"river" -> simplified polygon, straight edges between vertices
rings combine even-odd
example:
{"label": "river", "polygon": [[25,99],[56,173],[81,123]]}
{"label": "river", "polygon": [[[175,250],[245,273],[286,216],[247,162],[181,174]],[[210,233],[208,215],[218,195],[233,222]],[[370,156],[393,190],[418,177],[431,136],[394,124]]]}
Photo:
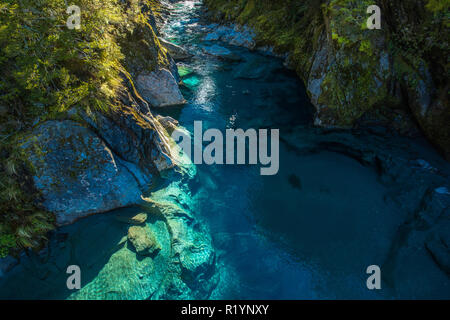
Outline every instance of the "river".
{"label": "river", "polygon": [[[276,176],[260,176],[259,165],[197,165],[195,178],[181,181],[177,186],[189,195],[190,204],[199,220],[206,224],[216,251],[219,280],[209,299],[319,299],[440,298],[450,296],[450,279],[434,262],[424,247],[414,242],[423,235],[420,230],[408,231],[413,240],[405,244],[400,240],[399,231],[410,217],[409,198],[413,204],[416,191],[405,193],[398,185],[415,185],[414,177],[399,173],[397,181],[385,180],[377,167],[358,158],[348,145],[355,144],[355,149],[386,150],[396,159],[425,159],[442,172],[448,172],[448,165],[426,142],[377,132],[328,130],[313,127],[313,107],[310,103],[303,84],[295,74],[283,66],[283,60],[261,51],[252,51],[222,43],[202,41],[211,26],[204,20],[200,0],[175,2],[169,19],[161,30],[162,36],[186,48],[195,56],[184,64],[189,73],[183,77],[183,93],[189,104],[157,111],[175,118],[192,133],[194,121],[202,121],[204,129],[215,128],[223,131],[228,128],[280,128],[280,170]],[[71,245],[50,244],[61,247],[43,261],[37,256],[20,267],[22,273],[16,272],[0,291],[2,297],[14,291],[9,297],[36,298],[67,298],[71,295],[64,287],[67,275],[62,271],[69,260],[88,270],[82,284],[96,281],[111,260],[117,244],[127,232],[113,218],[114,214],[134,209],[123,209],[115,212],[87,218],[62,229],[59,234],[67,234]],[[382,274],[382,290],[368,290],[366,267],[379,264]],[[239,59],[225,60],[205,54],[203,48],[214,44],[227,48]],[[113,276],[96,287],[99,299],[114,281],[127,281]],[[126,298],[147,298],[133,294]],[[423,183],[435,184],[433,177]],[[153,274],[149,281],[160,281]]]}

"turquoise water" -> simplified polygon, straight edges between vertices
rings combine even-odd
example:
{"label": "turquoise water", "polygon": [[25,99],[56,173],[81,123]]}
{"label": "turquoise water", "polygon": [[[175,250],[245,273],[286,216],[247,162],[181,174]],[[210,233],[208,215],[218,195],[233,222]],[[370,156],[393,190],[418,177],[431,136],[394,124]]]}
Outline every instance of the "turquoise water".
{"label": "turquoise water", "polygon": [[[184,64],[194,72],[185,75],[183,93],[189,104],[165,109],[160,112],[178,119],[181,125],[192,132],[194,120],[202,120],[204,128],[256,128],[280,128],[280,172],[274,176],[260,176],[259,166],[241,165],[197,165],[193,179],[174,177],[164,181],[150,197],[170,201],[187,209],[204,227],[195,227],[193,243],[211,243],[215,251],[214,266],[215,279],[205,294],[158,293],[168,274],[178,274],[170,270],[173,226],[153,214],[145,226],[153,231],[162,247],[161,253],[153,257],[140,258],[124,244],[128,226],[115,219],[117,214],[133,214],[141,212],[143,208],[129,208],[87,218],[55,232],[47,251],[27,259],[1,284],[0,297],[39,298],[161,299],[168,298],[251,299],[380,298],[450,298],[450,281],[448,275],[439,269],[419,241],[425,234],[423,230],[412,230],[406,243],[399,240],[399,231],[416,204],[416,177],[405,167],[392,165],[398,175],[393,179],[384,178],[379,167],[363,162],[354,150],[390,151],[395,162],[425,158],[442,172],[448,172],[448,166],[425,142],[385,135],[374,136],[364,132],[325,131],[312,127],[313,108],[309,102],[304,86],[294,73],[283,67],[282,60],[265,54],[222,44],[242,59],[238,63],[217,59],[202,53],[202,46],[211,44],[202,41],[205,30],[199,1],[183,1],[174,5],[173,13],[162,31],[163,35],[195,53],[195,57]],[[70,292],[65,287],[65,267],[71,263],[80,265],[83,272],[83,288],[81,293]],[[366,267],[374,264],[382,267],[383,290],[371,291],[366,288]],[[201,249],[192,252],[192,259],[204,259],[203,246],[195,246]],[[423,183],[433,185],[442,181],[425,176]],[[200,284],[193,280],[188,286],[194,292]]]}

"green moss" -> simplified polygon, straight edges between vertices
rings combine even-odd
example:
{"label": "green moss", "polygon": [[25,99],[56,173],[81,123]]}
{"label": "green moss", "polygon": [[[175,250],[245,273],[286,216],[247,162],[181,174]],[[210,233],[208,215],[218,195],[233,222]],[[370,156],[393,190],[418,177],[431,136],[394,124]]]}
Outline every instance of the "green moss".
{"label": "green moss", "polygon": [[[344,126],[350,126],[366,113],[377,114],[376,109],[391,106],[394,100],[388,87],[390,83],[398,82],[413,91],[420,80],[419,69],[425,65],[431,72],[439,93],[447,87],[449,75],[448,54],[448,43],[442,36],[448,33],[449,22],[448,13],[450,2],[446,0],[408,1],[337,0],[305,1],[288,0],[284,1],[254,0],[205,0],[213,19],[220,21],[230,21],[251,26],[257,32],[257,41],[260,46],[268,45],[274,47],[275,52],[290,53],[289,62],[305,82],[309,79],[320,36],[324,31],[331,41],[326,41],[327,51],[331,58],[321,89],[319,104],[325,106],[320,112],[323,123]],[[366,11],[368,6],[377,3],[383,10],[382,30],[368,30],[366,26],[368,15]],[[380,64],[381,55],[393,57],[394,70],[381,70]],[[439,136],[448,136],[448,126],[432,122],[433,131],[440,132]]]}
{"label": "green moss", "polygon": [[[70,30],[65,25],[69,16],[66,12],[68,4],[66,0],[0,0],[0,79],[0,185],[0,250],[2,255],[16,252],[22,248],[39,248],[45,241],[45,235],[53,226],[54,216],[41,208],[40,195],[33,187],[32,175],[38,170],[30,165],[28,157],[20,147],[20,143],[35,125],[47,120],[64,118],[68,109],[80,109],[93,117],[97,112],[108,113],[128,107],[123,105],[123,92],[128,90],[125,85],[130,83],[133,92],[132,76],[141,69],[152,71],[158,64],[167,66],[169,62],[166,51],[161,46],[152,27],[148,22],[150,14],[158,14],[161,9],[158,0],[74,0],[69,3],[81,7],[81,29]],[[44,161],[45,155],[42,147],[34,143],[32,147],[35,155]],[[67,173],[75,178],[85,164],[81,161]]]}

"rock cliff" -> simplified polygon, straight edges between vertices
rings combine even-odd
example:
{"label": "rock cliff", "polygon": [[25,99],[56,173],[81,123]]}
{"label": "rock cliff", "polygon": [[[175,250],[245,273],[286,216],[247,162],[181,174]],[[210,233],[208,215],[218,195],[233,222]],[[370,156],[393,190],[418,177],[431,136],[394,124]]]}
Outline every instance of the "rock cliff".
{"label": "rock cliff", "polygon": [[[434,145],[449,159],[450,155],[450,111],[448,100],[449,77],[446,59],[448,55],[448,40],[443,35],[449,32],[445,17],[449,5],[434,1],[353,1],[296,1],[272,2],[251,0],[247,1],[229,1],[205,0],[211,19],[224,23],[234,22],[256,31],[256,47],[271,47],[275,53],[285,56],[287,64],[296,71],[306,85],[310,98],[316,108],[315,123],[320,126],[349,128],[365,123],[374,123],[386,125],[406,134],[417,134],[417,125]],[[376,3],[381,9],[381,30],[370,30],[365,26],[369,15],[366,8]]]}

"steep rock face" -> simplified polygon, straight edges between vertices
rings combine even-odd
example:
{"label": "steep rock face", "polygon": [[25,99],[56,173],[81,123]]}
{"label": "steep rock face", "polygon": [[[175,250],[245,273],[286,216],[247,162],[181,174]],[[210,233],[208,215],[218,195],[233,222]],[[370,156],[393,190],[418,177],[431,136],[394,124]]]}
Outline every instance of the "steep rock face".
{"label": "steep rock face", "polygon": [[[103,212],[141,202],[141,194],[148,189],[155,175],[174,166],[169,145],[169,137],[165,130],[151,114],[144,115],[137,110],[131,108],[109,115],[97,114],[94,120],[81,111],[76,116],[85,117],[80,123],[69,120],[57,121],[46,121],[35,128],[27,139],[23,146],[35,171],[33,178],[37,189],[41,191],[44,199],[44,207],[55,214],[58,225],[69,224],[81,217],[94,213]],[[74,112],[71,117],[75,118]]]}
{"label": "steep rock face", "polygon": [[118,157],[114,155],[101,139],[88,129],[72,121],[47,121],[33,131],[33,137],[23,145],[35,170],[34,181],[37,188],[42,192],[45,208],[56,214],[57,224],[61,225],[70,223],[83,215],[110,210],[114,208],[126,206],[139,201],[140,192],[138,183],[131,173]]}
{"label": "steep rock face", "polygon": [[[303,4],[292,0],[283,3],[250,1],[206,1],[211,18],[220,22],[231,21],[252,27],[256,34],[256,45],[261,47],[272,46],[275,53],[288,53],[287,64],[296,71],[306,84],[308,92],[316,109],[315,124],[321,126],[352,127],[359,123],[370,120],[390,126],[404,133],[417,133],[416,121],[430,141],[440,149],[446,157],[450,159],[450,109],[448,105],[448,72],[445,68],[445,58],[448,54],[448,41],[441,36],[449,30],[444,17],[447,6],[433,5],[432,1],[419,2],[389,1],[362,1],[358,2],[329,0],[323,1],[307,1]],[[382,30],[369,30],[366,26],[368,5],[378,4],[382,11]],[[222,40],[221,27],[206,37],[210,40]]]}

